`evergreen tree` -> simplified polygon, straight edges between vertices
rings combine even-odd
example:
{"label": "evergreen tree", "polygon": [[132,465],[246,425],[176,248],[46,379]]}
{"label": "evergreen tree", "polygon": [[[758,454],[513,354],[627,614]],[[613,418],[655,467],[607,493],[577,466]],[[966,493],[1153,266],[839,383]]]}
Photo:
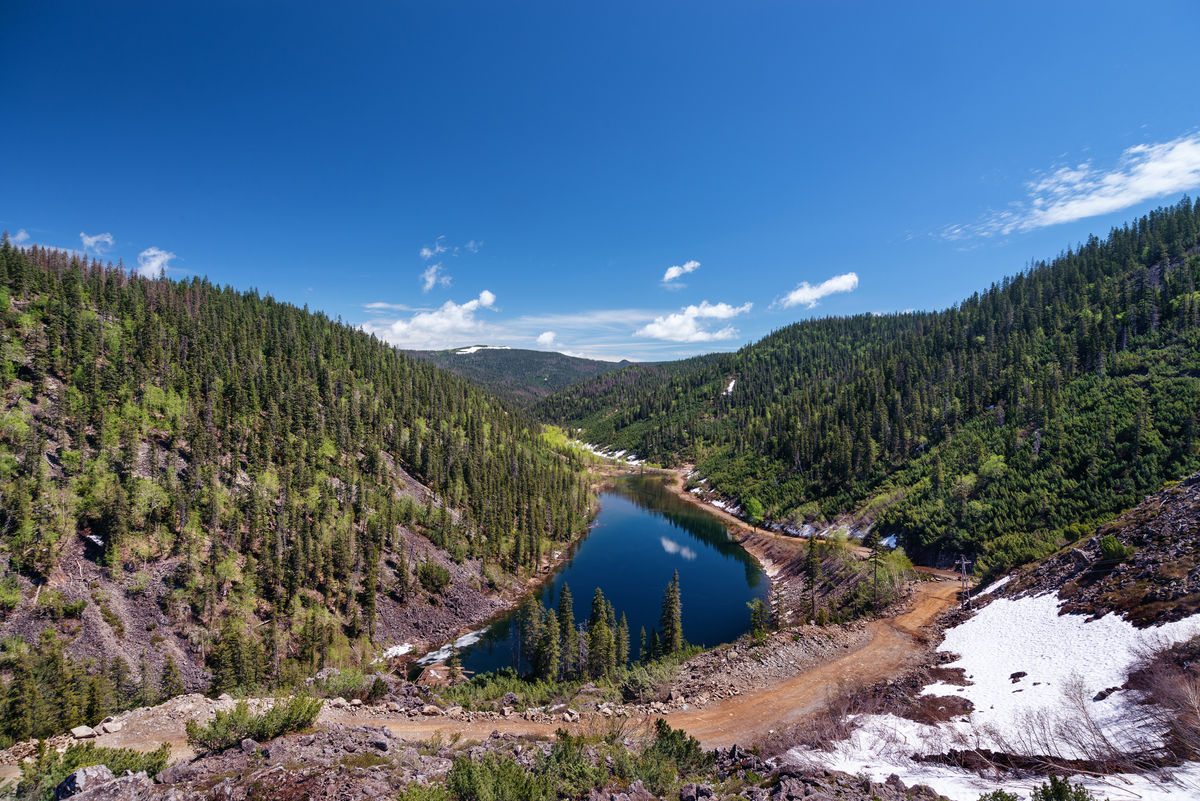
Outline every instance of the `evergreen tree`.
{"label": "evergreen tree", "polygon": [[179,669],[173,657],[169,653],[164,660],[159,686],[159,702],[165,701],[185,693],[185,689]]}
{"label": "evergreen tree", "polygon": [[556,618],[552,610],[545,610],[540,629],[541,635],[534,656],[534,674],[536,678],[553,680],[559,676],[561,656],[560,652],[559,631]]}
{"label": "evergreen tree", "polygon": [[562,672],[564,676],[569,677],[576,675],[578,668],[577,660],[579,648],[573,608],[573,598],[568,584],[564,583],[560,596],[557,611],[557,616],[562,654]]}
{"label": "evergreen tree", "polygon": [[660,644],[662,655],[672,655],[682,650],[685,644],[683,639],[682,622],[682,605],[678,571],[675,571],[673,577],[664,594],[660,617],[660,626],[662,633]]}

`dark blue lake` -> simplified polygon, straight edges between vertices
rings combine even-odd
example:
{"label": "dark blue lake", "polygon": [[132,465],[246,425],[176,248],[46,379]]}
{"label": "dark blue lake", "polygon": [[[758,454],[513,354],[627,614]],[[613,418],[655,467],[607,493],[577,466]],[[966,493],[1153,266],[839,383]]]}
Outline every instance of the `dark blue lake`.
{"label": "dark blue lake", "polygon": [[[590,533],[576,545],[569,559],[541,589],[542,603],[557,608],[562,585],[570,584],[576,620],[587,621],[595,588],[600,587],[619,615],[626,613],[635,657],[642,626],[648,632],[658,625],[662,596],[676,569],[680,576],[684,636],[690,643],[709,646],[732,641],[749,629],[749,602],[756,598],[766,600],[768,581],[752,557],[730,537],[720,520],[669,493],[661,476],[628,476],[617,479],[615,487],[601,495],[599,515]],[[460,649],[464,669],[480,673],[514,665],[516,633],[511,614],[492,624],[479,640]]]}

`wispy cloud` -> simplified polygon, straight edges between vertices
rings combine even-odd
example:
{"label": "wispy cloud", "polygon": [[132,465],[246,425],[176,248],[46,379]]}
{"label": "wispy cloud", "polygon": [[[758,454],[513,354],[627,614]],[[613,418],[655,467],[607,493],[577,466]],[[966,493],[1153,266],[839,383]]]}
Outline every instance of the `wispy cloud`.
{"label": "wispy cloud", "polygon": [[775,302],[779,307],[788,308],[799,305],[803,305],[808,308],[813,308],[817,306],[820,300],[832,294],[854,291],[858,286],[859,282],[857,274],[853,272],[834,276],[816,285],[810,284],[806,281],[802,282],[793,290]]}
{"label": "wispy cloud", "polygon": [[738,334],[737,329],[727,326],[714,331],[703,327],[700,321],[710,319],[721,320],[728,319],[749,311],[753,304],[748,302],[736,307],[726,303],[710,304],[706,300],[699,305],[688,305],[679,312],[657,317],[651,322],[636,331],[634,337],[646,337],[674,342],[705,342],[733,338]]}
{"label": "wispy cloud", "polygon": [[115,240],[111,233],[107,232],[95,235],[91,235],[81,232],[79,235],[83,248],[85,252],[91,252],[99,255],[105,252],[115,244]]}
{"label": "wispy cloud", "polygon": [[693,260],[689,260],[683,264],[669,267],[665,272],[661,280],[663,285],[668,288],[678,288],[684,285],[678,283],[678,279],[694,271],[700,267],[700,262]]}
{"label": "wispy cloud", "polygon": [[364,308],[374,313],[380,313],[388,311],[427,311],[431,309],[425,307],[414,307],[406,304],[402,304],[383,302],[372,302],[364,304]]}
{"label": "wispy cloud", "polygon": [[484,289],[477,298],[461,304],[447,301],[439,308],[429,311],[419,312],[407,318],[392,320],[379,320],[363,324],[362,329],[396,346],[409,349],[441,349],[480,343],[491,335],[494,330],[476,317],[477,310],[494,307],[496,297],[492,292]]}
{"label": "wispy cloud", "polygon": [[431,265],[423,271],[421,275],[423,292],[428,292],[436,286],[449,287],[452,283],[452,277],[444,273],[442,263],[436,263]]}
{"label": "wispy cloud", "polygon": [[443,241],[446,237],[440,236],[435,239],[433,246],[424,246],[420,248],[419,253],[420,257],[424,260],[430,260],[443,253],[446,252],[447,248]]}
{"label": "wispy cloud", "polygon": [[1164,197],[1200,187],[1200,133],[1191,133],[1167,142],[1136,145],[1125,150],[1114,167],[1103,169],[1088,161],[1072,166],[1061,166],[1026,183],[1027,196],[1007,209],[991,213],[978,222],[952,225],[942,230],[940,235],[950,240],[1021,233],[1118,211],[1148,200]]}
{"label": "wispy cloud", "polygon": [[138,263],[136,274],[143,277],[154,279],[158,278],[170,269],[169,263],[177,255],[157,247],[151,247],[142,251],[137,257]]}
{"label": "wispy cloud", "polygon": [[21,246],[29,242],[30,236],[25,229],[19,229],[16,234],[10,237],[10,243],[15,246]]}

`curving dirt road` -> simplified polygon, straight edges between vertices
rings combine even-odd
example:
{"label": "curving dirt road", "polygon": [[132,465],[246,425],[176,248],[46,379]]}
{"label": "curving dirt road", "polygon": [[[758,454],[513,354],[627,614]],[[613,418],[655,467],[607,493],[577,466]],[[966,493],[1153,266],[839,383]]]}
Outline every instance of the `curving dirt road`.
{"label": "curving dirt road", "polygon": [[683,728],[698,738],[706,748],[727,747],[735,743],[744,745],[758,741],[770,732],[802,721],[817,712],[836,695],[853,688],[864,687],[898,676],[923,661],[927,646],[922,631],[957,601],[958,586],[955,582],[939,576],[940,580],[921,582],[915,589],[913,598],[907,610],[894,617],[875,620],[869,624],[870,638],[866,644],[835,659],[816,666],[770,687],[722,701],[702,709],[677,713],[666,716],[672,726]]}

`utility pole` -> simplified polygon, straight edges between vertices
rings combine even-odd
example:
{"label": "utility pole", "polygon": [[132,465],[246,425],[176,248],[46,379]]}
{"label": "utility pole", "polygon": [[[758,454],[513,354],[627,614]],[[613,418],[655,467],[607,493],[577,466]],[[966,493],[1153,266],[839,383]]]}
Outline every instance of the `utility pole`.
{"label": "utility pole", "polygon": [[962,596],[964,599],[964,605],[969,606],[970,597],[969,594],[969,582],[968,571],[971,561],[967,559],[965,555],[961,555],[955,566],[960,569],[960,584]]}

